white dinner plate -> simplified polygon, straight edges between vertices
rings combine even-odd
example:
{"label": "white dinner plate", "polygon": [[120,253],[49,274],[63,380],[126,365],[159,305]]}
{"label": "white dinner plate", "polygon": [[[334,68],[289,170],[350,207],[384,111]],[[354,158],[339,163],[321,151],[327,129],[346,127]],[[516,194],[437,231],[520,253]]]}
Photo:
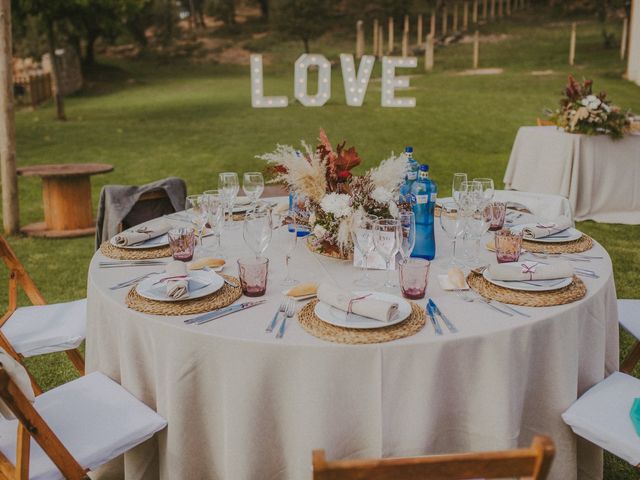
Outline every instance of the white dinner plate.
{"label": "white dinner plate", "polygon": [[[539,243],[558,243],[569,242],[577,240],[581,238],[583,234],[578,230],[571,227],[555,235],[558,236],[552,236],[534,239],[534,238],[524,238],[528,241]],[[538,224],[534,223],[528,223],[511,227],[511,230],[516,232],[521,231],[525,228],[530,227],[534,227]]]}
{"label": "white dinner plate", "polygon": [[533,292],[541,292],[557,290],[564,288],[571,284],[574,278],[569,277],[561,279],[545,280],[517,281],[508,281],[494,280],[490,278],[489,271],[487,268],[483,273],[483,277],[492,284],[502,287],[514,290]]}
{"label": "white dinner plate", "polygon": [[111,238],[110,243],[114,246],[119,248],[135,250],[140,249],[146,249],[160,247],[169,245],[168,234],[163,234],[163,235],[144,241],[144,242],[126,246],[122,246],[118,245],[115,241],[115,236]]}
{"label": "white dinner plate", "polygon": [[377,292],[364,291],[352,292],[358,296],[370,294],[368,298],[381,300],[398,303],[398,310],[395,316],[391,321],[387,323],[354,314],[349,315],[347,320],[347,313],[320,301],[316,305],[314,311],[317,317],[330,324],[341,327],[360,329],[370,329],[381,328],[397,324],[403,321],[411,315],[411,305],[405,300],[395,295]]}
{"label": "white dinner plate", "polygon": [[223,287],[224,283],[224,279],[219,275],[213,271],[199,270],[188,272],[189,280],[189,296],[178,299],[174,299],[168,296],[166,292],[166,283],[159,283],[154,285],[157,281],[168,275],[164,273],[151,276],[138,284],[136,288],[136,292],[143,297],[152,300],[167,302],[172,302],[195,299],[208,295],[217,291]]}

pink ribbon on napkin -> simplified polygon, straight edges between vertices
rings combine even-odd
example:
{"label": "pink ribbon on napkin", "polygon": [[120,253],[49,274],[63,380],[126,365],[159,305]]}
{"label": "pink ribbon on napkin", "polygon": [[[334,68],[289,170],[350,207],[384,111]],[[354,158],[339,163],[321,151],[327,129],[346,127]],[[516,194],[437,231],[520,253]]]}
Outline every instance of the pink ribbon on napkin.
{"label": "pink ribbon on napkin", "polygon": [[538,263],[529,264],[529,265],[526,263],[522,263],[521,266],[522,268],[521,273],[525,274],[529,274],[529,280],[533,280],[533,275],[536,271],[536,266],[537,268]]}
{"label": "pink ribbon on napkin", "polygon": [[357,301],[362,300],[370,296],[372,294],[368,294],[360,297],[350,299],[347,309],[347,314],[349,315],[353,313],[352,310],[353,303],[354,303]]}

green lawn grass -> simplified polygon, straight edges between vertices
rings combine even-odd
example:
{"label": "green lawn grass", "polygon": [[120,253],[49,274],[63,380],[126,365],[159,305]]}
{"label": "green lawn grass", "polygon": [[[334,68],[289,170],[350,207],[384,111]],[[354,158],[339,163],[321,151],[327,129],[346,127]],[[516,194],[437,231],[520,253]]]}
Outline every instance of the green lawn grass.
{"label": "green lawn grass", "polygon": [[[174,174],[185,179],[191,193],[216,187],[217,172],[224,170],[246,171],[265,168],[254,156],[273,149],[277,143],[296,143],[303,138],[313,144],[320,126],[325,128],[333,142],[349,140],[365,160],[360,169],[377,164],[392,151],[399,152],[406,145],[413,145],[418,162],[428,163],[442,195],[448,195],[452,172],[465,171],[472,176],[491,176],[500,185],[518,127],[533,124],[545,107],[555,107],[568,73],[595,79],[595,90],[606,89],[615,102],[640,113],[640,87],[620,79],[624,69],[616,50],[603,48],[600,25],[586,18],[578,23],[577,66],[568,67],[569,20],[520,13],[508,20],[481,27],[481,33],[506,34],[506,40],[481,44],[480,67],[501,67],[505,73],[491,76],[460,76],[455,73],[471,67],[472,44],[455,44],[436,51],[436,71],[424,75],[422,67],[405,73],[412,75],[409,95],[417,97],[417,109],[381,109],[378,65],[362,108],[346,107],[337,54],[354,50],[354,40],[346,35],[327,36],[313,43],[313,50],[334,61],[331,101],[322,108],[306,108],[294,102],[286,109],[251,109],[248,67],[217,65],[194,65],[180,59],[169,63],[148,58],[132,62],[101,59],[102,67],[92,73],[88,89],[66,100],[67,122],[54,121],[52,106],[17,113],[18,162],[19,166],[50,163],[103,162],[114,164],[115,172],[93,177],[94,204],[104,183],[140,184]],[[9,240],[50,303],[85,296],[87,267],[93,252],[93,239],[44,240],[15,237]],[[584,221],[579,227],[602,243],[612,255],[619,297],[639,298],[640,226],[607,225]],[[265,94],[293,96],[293,62],[301,52],[301,44],[267,40],[251,42],[274,60],[265,70]],[[64,356],[50,355],[27,362],[47,389],[75,376]],[[41,220],[42,214],[40,181],[35,178],[20,178],[20,203],[22,224]],[[624,463],[608,455],[605,479],[633,478],[636,473]],[[629,348],[630,338],[622,335],[621,355]],[[551,75],[533,76],[531,70],[554,70]]]}

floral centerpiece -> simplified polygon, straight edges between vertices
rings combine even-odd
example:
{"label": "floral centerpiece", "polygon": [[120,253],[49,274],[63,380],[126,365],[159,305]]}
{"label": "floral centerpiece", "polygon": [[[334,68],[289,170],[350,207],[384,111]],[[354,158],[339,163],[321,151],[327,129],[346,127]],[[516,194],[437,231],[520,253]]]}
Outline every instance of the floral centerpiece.
{"label": "floral centerpiece", "polygon": [[257,157],[271,165],[274,175],[272,182],[286,184],[291,192],[305,199],[305,206],[310,213],[309,222],[313,237],[310,243],[312,248],[322,254],[344,258],[349,258],[353,250],[351,235],[352,225],[357,225],[357,220],[366,214],[372,214],[382,218],[390,218],[398,216],[398,207],[396,202],[406,171],[406,158],[402,156],[391,156],[360,176],[353,175],[352,169],[359,165],[362,160],[354,147],[346,148],[344,142],[333,148],[324,130],[320,129],[319,145],[314,150],[303,141],[300,151],[289,145],[278,145],[275,151]]}
{"label": "floral centerpiece", "polygon": [[623,137],[630,124],[629,112],[623,113],[618,106],[612,105],[605,92],[600,92],[597,96],[592,93],[593,80],[585,80],[581,83],[575,80],[573,76],[569,75],[567,84],[560,102],[560,108],[555,111],[549,113],[550,119],[559,127],[570,133],[577,133],[589,135],[607,134],[615,139]]}

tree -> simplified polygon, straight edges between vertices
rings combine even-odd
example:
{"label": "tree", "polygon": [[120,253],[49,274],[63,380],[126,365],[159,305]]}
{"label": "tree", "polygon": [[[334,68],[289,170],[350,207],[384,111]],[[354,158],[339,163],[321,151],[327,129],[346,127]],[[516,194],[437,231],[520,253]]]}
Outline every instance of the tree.
{"label": "tree", "polygon": [[333,12],[334,0],[274,0],[272,6],[272,11],[271,20],[273,25],[278,31],[294,38],[298,38],[303,41],[305,52],[309,53],[310,49],[310,41],[320,36],[326,31],[328,24]]}

